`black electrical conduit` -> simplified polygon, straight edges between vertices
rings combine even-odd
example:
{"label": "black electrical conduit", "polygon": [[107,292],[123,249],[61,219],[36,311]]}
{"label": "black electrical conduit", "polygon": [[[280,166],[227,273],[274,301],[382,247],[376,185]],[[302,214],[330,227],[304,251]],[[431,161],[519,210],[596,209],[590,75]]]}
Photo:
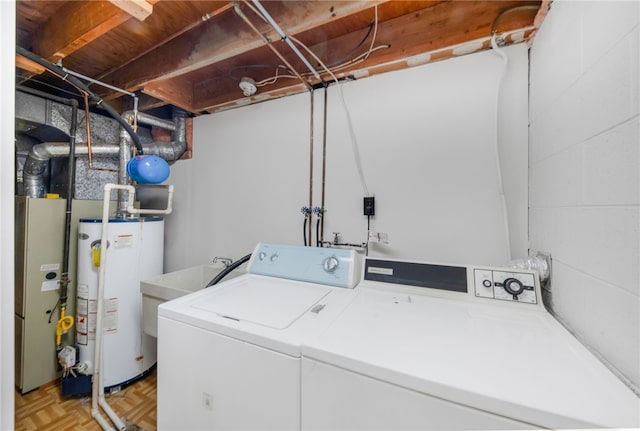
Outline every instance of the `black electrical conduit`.
{"label": "black electrical conduit", "polygon": [[66,308],[67,295],[67,287],[69,283],[69,264],[71,228],[71,223],[72,201],[74,193],[75,173],[75,151],[77,124],[77,117],[78,101],[71,99],[70,102],[72,108],[70,130],[70,150],[68,160],[68,171],[66,205],[65,227],[64,240],[63,261],[60,285],[60,309],[63,310]]}
{"label": "black electrical conduit", "polygon": [[16,46],[16,52],[21,55],[39,64],[54,73],[60,76],[64,80],[70,83],[88,94],[92,101],[96,102],[97,105],[109,113],[127,132],[131,137],[136,148],[138,155],[142,155],[143,151],[142,144],[138,135],[133,130],[131,126],[121,117],[119,113],[106,102],[90,90],[83,82],[66,72],[58,66],[46,60],[19,46]]}
{"label": "black electrical conduit", "polygon": [[306,215],[303,222],[303,231],[304,245],[305,247],[308,246],[307,233],[307,222],[308,218]]}
{"label": "black electrical conduit", "polygon": [[212,279],[204,288],[207,288],[216,284],[222,280],[226,276],[231,272],[244,263],[248,261],[251,257],[251,253],[237,260],[225,268]]}

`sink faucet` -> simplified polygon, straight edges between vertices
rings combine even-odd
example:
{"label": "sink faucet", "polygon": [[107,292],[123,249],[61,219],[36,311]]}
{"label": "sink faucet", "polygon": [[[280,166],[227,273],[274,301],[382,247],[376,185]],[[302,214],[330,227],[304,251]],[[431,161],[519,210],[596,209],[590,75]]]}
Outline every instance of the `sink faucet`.
{"label": "sink faucet", "polygon": [[234,261],[230,258],[224,257],[216,257],[218,256],[214,257],[213,262],[214,263],[220,262],[224,264],[225,267],[229,267],[232,263]]}

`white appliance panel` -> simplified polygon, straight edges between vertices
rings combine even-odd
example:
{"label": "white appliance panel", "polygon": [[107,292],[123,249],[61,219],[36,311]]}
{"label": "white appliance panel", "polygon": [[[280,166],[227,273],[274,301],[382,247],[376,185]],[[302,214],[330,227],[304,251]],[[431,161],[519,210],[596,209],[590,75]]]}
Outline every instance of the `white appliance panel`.
{"label": "white appliance panel", "polygon": [[300,390],[301,346],[306,338],[318,335],[342,312],[353,296],[351,281],[356,263],[355,252],[344,250],[328,254],[327,249],[259,244],[253,254],[248,273],[203,290],[164,303],[158,306],[158,337],[159,349],[158,372],[158,429],[300,429]]}
{"label": "white appliance panel", "polygon": [[[103,374],[105,388],[125,383],[145,373],[156,363],[157,353],[156,340],[142,331],[142,297],[139,286],[141,280],[161,274],[163,268],[164,220],[158,218],[114,219],[109,221],[104,296],[105,301],[103,347]],[[82,219],[79,224],[78,257],[78,274],[75,331],[79,352],[79,362],[87,365],[92,374],[95,348],[96,314],[99,268],[94,263],[93,257],[100,249],[92,250],[100,241],[102,234],[102,220]]]}
{"label": "white appliance panel", "polygon": [[404,430],[408,429],[435,430],[486,429],[495,430],[538,429],[534,426],[425,394],[307,358],[302,359],[302,430],[335,430],[339,429],[360,430]]}
{"label": "white appliance panel", "polygon": [[191,305],[196,309],[214,313],[219,316],[253,323],[276,329],[284,329],[296,320],[330,292],[331,288],[323,285],[292,283],[282,283],[279,279],[271,278],[264,278],[258,283],[244,279],[232,284],[219,287],[200,301]]}
{"label": "white appliance panel", "polygon": [[464,300],[415,294],[415,289],[367,287],[363,281],[356,290],[357,296],[346,309],[318,339],[307,342],[302,350],[303,356],[413,390],[542,427],[557,428],[614,427],[637,427],[640,423],[640,400],[609,371],[597,359],[542,308],[498,300],[472,299]]}
{"label": "white appliance panel", "polygon": [[300,374],[299,359],[190,325],[162,317],[158,321],[159,336],[158,341],[158,428],[166,430],[203,430],[207,429],[236,430],[241,429],[292,430],[300,428]]}

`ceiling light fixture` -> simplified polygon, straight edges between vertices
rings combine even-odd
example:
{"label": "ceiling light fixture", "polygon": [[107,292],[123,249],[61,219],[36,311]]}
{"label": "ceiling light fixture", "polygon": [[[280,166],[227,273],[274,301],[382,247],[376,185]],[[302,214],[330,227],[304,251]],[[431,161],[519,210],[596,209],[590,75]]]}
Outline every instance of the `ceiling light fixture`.
{"label": "ceiling light fixture", "polygon": [[239,84],[240,89],[243,91],[244,96],[248,97],[254,95],[257,91],[255,80],[249,77],[242,77]]}

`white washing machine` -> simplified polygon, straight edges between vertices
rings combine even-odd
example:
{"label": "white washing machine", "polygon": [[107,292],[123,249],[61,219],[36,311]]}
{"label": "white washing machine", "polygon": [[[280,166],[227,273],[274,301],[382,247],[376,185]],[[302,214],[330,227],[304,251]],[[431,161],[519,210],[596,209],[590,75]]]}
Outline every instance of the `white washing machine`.
{"label": "white washing machine", "polygon": [[305,338],[317,335],[341,312],[352,297],[353,288],[360,278],[359,261],[355,251],[268,244],[258,244],[249,262],[247,274],[160,305],[158,311],[158,393],[157,426],[162,430],[215,429],[300,429],[300,377],[301,363],[300,346]]}
{"label": "white washing machine", "polygon": [[537,277],[532,273],[514,270],[438,265],[369,258],[365,260],[363,279],[355,290],[355,298],[332,324],[316,339],[306,341],[302,349],[302,428],[327,430],[418,429],[444,429],[640,428],[640,399],[615,376],[544,309]]}

